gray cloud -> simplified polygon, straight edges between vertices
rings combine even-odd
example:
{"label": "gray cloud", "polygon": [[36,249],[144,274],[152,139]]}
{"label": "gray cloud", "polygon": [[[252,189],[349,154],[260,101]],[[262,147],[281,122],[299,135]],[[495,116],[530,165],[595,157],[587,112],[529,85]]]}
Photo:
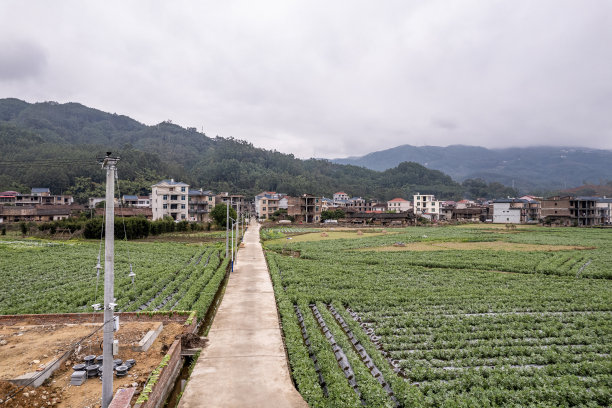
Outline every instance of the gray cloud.
{"label": "gray cloud", "polygon": [[503,0],[454,2],[449,0],[368,2],[280,1],[199,2],[186,0],[172,2],[70,1],[50,2],[42,1],[0,2],[0,37],[12,44],[25,37],[47,53],[46,65],[22,63],[18,67],[39,67],[37,71],[9,70],[33,73],[0,83],[0,95],[31,100],[76,101],[104,110],[126,114],[150,125],[168,119],[184,126],[195,126],[210,135],[231,136],[253,142],[257,146],[293,153],[299,157],[356,155],[408,143],[418,145],[474,144],[492,147],[552,144],[612,148],[612,46],[612,27],[606,19],[612,12],[612,2],[578,2],[567,0]]}
{"label": "gray cloud", "polygon": [[17,80],[23,80],[35,77],[41,74],[47,62],[46,54],[42,48],[36,44],[26,41],[14,39],[10,41],[5,39],[0,41],[0,81]]}

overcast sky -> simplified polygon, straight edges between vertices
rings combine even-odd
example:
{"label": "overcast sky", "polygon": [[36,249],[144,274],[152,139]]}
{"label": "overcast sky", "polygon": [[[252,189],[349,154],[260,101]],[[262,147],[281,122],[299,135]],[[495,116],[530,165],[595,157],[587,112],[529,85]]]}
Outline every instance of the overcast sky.
{"label": "overcast sky", "polygon": [[197,127],[208,135],[245,139],[257,146],[307,157],[338,157],[358,155],[403,144],[428,145],[470,144],[491,147],[538,145],[569,145],[612,149],[612,1],[602,0],[348,1],[123,1],[1,0],[0,5],[0,97],[14,97],[30,101],[78,102],[108,112],[122,113],[148,125],[168,120],[185,127]]}

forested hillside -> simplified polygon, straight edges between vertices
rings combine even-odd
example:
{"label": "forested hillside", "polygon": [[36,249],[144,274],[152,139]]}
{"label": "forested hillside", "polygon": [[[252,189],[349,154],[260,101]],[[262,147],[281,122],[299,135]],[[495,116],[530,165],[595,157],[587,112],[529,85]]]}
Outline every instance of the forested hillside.
{"label": "forested hillside", "polygon": [[173,178],[184,181],[197,188],[236,192],[251,196],[265,190],[296,194],[309,193],[328,196],[341,189],[353,195],[386,200],[397,196],[406,197],[415,192],[432,193],[443,199],[477,196],[505,196],[514,192],[499,184],[488,184],[478,180],[471,180],[462,186],[440,171],[430,170],[416,163],[401,163],[396,167],[381,172],[355,166],[334,164],[326,160],[300,160],[291,155],[258,148],[247,142],[230,138],[210,138],[194,129],[186,129],[168,122],[147,126],[125,116],[107,113],[75,103],[60,104],[52,102],[30,104],[17,99],[0,99],[0,191],[10,189],[26,192],[31,187],[50,187],[54,193],[72,193],[81,203],[89,196],[103,195],[104,173],[96,162],[108,150],[121,157],[118,170],[122,193],[148,193],[152,184],[164,178]]}
{"label": "forested hillside", "polygon": [[531,191],[549,191],[565,189],[589,183],[594,184],[612,180],[612,151],[577,147],[534,146],[499,149],[488,149],[476,146],[453,145],[445,147],[435,146],[419,146],[404,145],[389,149],[370,153],[361,157],[353,157],[331,160],[336,163],[356,165],[380,171],[396,166],[401,162],[412,161],[419,163],[430,169],[436,169],[448,174],[457,181],[479,178],[492,182],[498,182],[508,185],[514,185],[524,193]]}

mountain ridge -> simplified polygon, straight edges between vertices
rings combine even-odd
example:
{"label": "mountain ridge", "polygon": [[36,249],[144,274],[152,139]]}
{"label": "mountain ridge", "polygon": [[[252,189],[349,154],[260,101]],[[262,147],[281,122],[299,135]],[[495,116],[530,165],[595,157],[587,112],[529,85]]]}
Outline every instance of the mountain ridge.
{"label": "mountain ridge", "polygon": [[356,196],[386,200],[399,196],[407,197],[417,191],[435,194],[442,199],[460,198],[474,194],[506,195],[508,190],[502,185],[471,184],[469,188],[463,186],[442,172],[428,169],[416,163],[401,163],[395,167],[381,172],[354,166],[336,164],[326,160],[299,160],[292,155],[258,148],[246,141],[219,137],[212,138],[192,128],[184,128],[167,121],[149,127],[126,116],[108,113],[74,102],[63,104],[52,102],[30,103],[13,98],[0,99],[0,191],[7,189],[27,191],[28,187],[41,186],[50,187],[54,193],[72,193],[81,203],[89,196],[103,195],[103,174],[95,160],[109,150],[123,157],[118,167],[119,175],[127,180],[123,182],[122,194],[146,194],[153,183],[165,178],[180,179],[195,187],[246,194],[251,197],[262,191],[278,191],[293,195],[307,193],[330,196],[334,191],[345,190]]}
{"label": "mountain ridge", "polygon": [[515,147],[489,149],[484,147],[457,144],[444,147],[438,146],[421,146],[403,145],[392,148],[374,152],[354,158],[339,158],[330,160],[339,164],[351,164],[381,171],[388,167],[392,167],[403,161],[413,161],[431,169],[439,170],[449,175],[456,181],[479,177],[488,182],[498,182],[508,185],[514,184],[523,192],[538,190],[548,191],[559,190],[599,181],[612,179],[612,150],[564,146],[560,147],[550,146]]}

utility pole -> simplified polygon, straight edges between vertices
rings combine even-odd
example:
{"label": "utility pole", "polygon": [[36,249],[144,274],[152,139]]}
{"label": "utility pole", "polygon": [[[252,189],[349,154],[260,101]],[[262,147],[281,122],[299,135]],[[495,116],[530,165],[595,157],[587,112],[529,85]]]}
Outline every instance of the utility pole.
{"label": "utility pole", "polygon": [[111,403],[113,396],[113,348],[114,326],[114,315],[113,310],[115,306],[114,299],[114,183],[116,171],[116,165],[120,158],[111,158],[111,152],[108,152],[101,166],[107,170],[106,179],[106,205],[105,246],[104,301],[103,342],[103,373],[102,396],[102,408],[107,408]]}
{"label": "utility pole", "polygon": [[226,203],[226,243],[225,256],[227,259],[228,255],[229,236],[229,204],[230,206],[229,199],[230,201],[229,194],[228,195],[228,200]]}
{"label": "utility pole", "polygon": [[237,224],[238,222],[237,231],[237,243],[240,237],[240,230],[239,226],[240,214],[240,201],[238,201],[237,210],[238,208],[237,215]]}

